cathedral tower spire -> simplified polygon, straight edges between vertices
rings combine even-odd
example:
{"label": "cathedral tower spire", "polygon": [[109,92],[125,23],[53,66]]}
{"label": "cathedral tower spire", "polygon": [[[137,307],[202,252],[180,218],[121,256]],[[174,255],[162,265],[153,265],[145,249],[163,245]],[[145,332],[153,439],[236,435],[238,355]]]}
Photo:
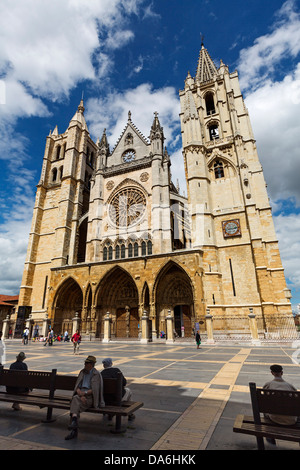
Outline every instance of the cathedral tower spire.
{"label": "cathedral tower spire", "polygon": [[196,79],[197,79],[201,82],[205,82],[213,79],[216,74],[217,76],[217,69],[207,50],[202,43],[202,46],[200,51],[197,70],[196,75]]}

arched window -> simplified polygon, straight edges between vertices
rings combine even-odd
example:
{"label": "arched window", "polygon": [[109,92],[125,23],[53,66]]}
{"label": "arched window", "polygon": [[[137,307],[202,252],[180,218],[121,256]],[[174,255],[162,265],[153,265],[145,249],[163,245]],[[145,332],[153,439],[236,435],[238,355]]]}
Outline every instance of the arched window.
{"label": "arched window", "polygon": [[125,258],[125,246],[123,243],[121,246],[121,258]]}
{"label": "arched window", "polygon": [[134,255],[135,257],[138,256],[138,243],[136,243],[138,242],[134,243]]}
{"label": "arched window", "polygon": [[128,257],[132,257],[133,255],[133,246],[131,242],[128,246]]}
{"label": "arched window", "polygon": [[214,169],[215,179],[223,178],[224,176],[224,170],[223,163],[220,161],[216,161],[214,165]]}
{"label": "arched window", "polygon": [[115,251],[115,259],[119,259],[120,257],[120,249],[119,245],[117,245]]}
{"label": "arched window", "polygon": [[208,93],[205,97],[206,111],[208,116],[215,113],[215,109],[213,93]]}
{"label": "arched window", "polygon": [[212,124],[214,125],[209,126],[209,134],[210,140],[218,139],[219,137],[219,132],[218,125],[216,124]]}
{"label": "arched window", "polygon": [[103,261],[106,261],[107,260],[108,252],[107,247],[104,247],[103,252]]}
{"label": "arched window", "polygon": [[112,260],[113,256],[113,251],[112,246],[109,246],[108,253],[109,257],[107,258],[110,260]]}
{"label": "arched window", "polygon": [[57,161],[60,157],[61,150],[61,146],[59,145],[58,144],[56,151],[56,159]]}
{"label": "arched window", "polygon": [[52,182],[56,182],[57,178],[57,168],[54,168],[52,171]]}
{"label": "arched window", "polygon": [[142,256],[145,256],[146,254],[146,243],[147,242],[143,241],[141,246],[142,248]]}
{"label": "arched window", "polygon": [[59,179],[61,180],[63,176],[63,167],[62,165],[59,169]]}
{"label": "arched window", "polygon": [[147,243],[147,249],[148,255],[151,255],[152,253],[152,242],[149,240]]}

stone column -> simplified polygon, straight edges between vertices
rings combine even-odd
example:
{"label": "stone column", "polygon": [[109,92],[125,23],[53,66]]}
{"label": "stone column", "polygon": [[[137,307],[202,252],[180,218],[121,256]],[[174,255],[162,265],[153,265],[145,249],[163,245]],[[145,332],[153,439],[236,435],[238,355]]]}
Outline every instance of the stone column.
{"label": "stone column", "polygon": [[29,339],[31,339],[31,330],[32,320],[32,316],[31,313],[27,319],[26,319],[25,323],[25,327],[28,328],[29,332],[28,340]]}
{"label": "stone column", "polygon": [[142,334],[140,342],[145,344],[149,342],[149,319],[146,311],[144,310],[143,314],[141,318],[142,328]]}
{"label": "stone column", "polygon": [[48,332],[49,328],[48,329],[49,323],[48,315],[46,312],[45,317],[43,320],[42,333],[42,335],[44,338],[48,336]]}
{"label": "stone column", "polygon": [[104,336],[102,341],[103,343],[107,343],[110,341],[111,335],[111,323],[110,316],[109,312],[107,312],[104,318]]}
{"label": "stone column", "polygon": [[72,337],[76,332],[76,330],[80,330],[80,320],[81,322],[79,315],[78,311],[77,313],[76,311],[75,316],[72,320],[73,325],[72,328]]}
{"label": "stone column", "polygon": [[206,321],[207,339],[207,343],[211,344],[215,343],[213,335],[213,317],[210,313],[209,309],[207,309],[206,312],[207,312],[205,317]]}
{"label": "stone column", "polygon": [[3,339],[9,338],[8,337],[9,328],[10,322],[10,316],[9,313],[3,321],[2,330],[3,335]]}
{"label": "stone column", "polygon": [[157,341],[158,338],[156,337],[158,336],[157,333],[159,333],[156,329],[156,319],[155,304],[150,304],[150,311],[149,316],[150,320],[152,323],[152,342]]}
{"label": "stone column", "polygon": [[259,345],[260,343],[258,335],[258,330],[257,325],[256,316],[257,315],[253,314],[253,308],[249,308],[250,314],[248,315],[250,328],[251,335],[252,339],[252,343],[255,344]]}
{"label": "stone column", "polygon": [[171,310],[168,310],[168,314],[166,318],[166,334],[167,338],[166,343],[173,343],[174,341],[173,322],[173,317],[171,313]]}

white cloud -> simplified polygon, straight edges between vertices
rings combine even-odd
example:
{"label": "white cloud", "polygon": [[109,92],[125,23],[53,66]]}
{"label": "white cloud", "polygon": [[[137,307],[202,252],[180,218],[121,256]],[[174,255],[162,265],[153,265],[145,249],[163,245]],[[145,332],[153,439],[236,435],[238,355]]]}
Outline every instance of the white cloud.
{"label": "white cloud", "polygon": [[298,166],[299,162],[299,147],[300,123],[299,119],[300,105],[300,63],[295,71],[279,82],[268,81],[256,91],[249,93],[246,99],[246,104],[249,110],[251,122],[258,147],[259,157],[264,169],[265,177],[268,184],[268,191],[272,200],[293,198],[296,204],[300,206],[300,191]]}
{"label": "white cloud", "polygon": [[300,264],[299,260],[300,246],[300,240],[299,236],[300,230],[300,220],[299,215],[295,214],[285,215],[280,213],[280,215],[273,217],[276,231],[279,241],[279,247],[281,256],[285,271],[285,275],[289,280],[293,288],[298,292],[300,292]]}
{"label": "white cloud", "polygon": [[286,58],[292,57],[295,58],[300,53],[300,16],[295,10],[295,0],[287,0],[277,14],[277,21],[274,23],[272,32],[256,39],[251,47],[241,50],[239,61],[237,67],[240,74],[240,85],[243,90],[251,89],[255,89],[262,85],[272,74],[278,71],[277,69],[279,62]]}
{"label": "white cloud", "polygon": [[[95,80],[107,72],[110,59],[106,51],[121,47],[133,38],[133,33],[125,27],[127,14],[136,13],[143,0],[104,0],[92,2],[88,0],[72,0],[44,2],[37,0],[16,0],[12,2],[0,0],[1,13],[0,20],[0,71],[3,80],[7,82],[7,92],[5,112],[13,116],[26,116],[30,114],[45,115],[47,109],[39,99],[57,100],[68,95],[71,89],[83,80]],[[9,89],[16,89],[16,94],[9,93]],[[96,57],[96,68],[92,61]]]}
{"label": "white cloud", "polygon": [[123,93],[119,92],[113,92],[107,95],[104,99],[100,98],[89,99],[86,105],[86,118],[89,124],[89,130],[94,136],[94,138],[101,137],[105,127],[109,138],[111,150],[123,131],[128,119],[128,111],[132,112],[132,120],[137,126],[142,134],[148,137],[153,120],[153,114],[156,110],[159,114],[160,122],[164,129],[164,133],[166,138],[165,144],[169,149],[174,151],[176,135],[180,130],[179,114],[180,110],[177,92],[174,87],[167,87],[156,90],[150,84],[144,83],[136,88],[127,90]]}

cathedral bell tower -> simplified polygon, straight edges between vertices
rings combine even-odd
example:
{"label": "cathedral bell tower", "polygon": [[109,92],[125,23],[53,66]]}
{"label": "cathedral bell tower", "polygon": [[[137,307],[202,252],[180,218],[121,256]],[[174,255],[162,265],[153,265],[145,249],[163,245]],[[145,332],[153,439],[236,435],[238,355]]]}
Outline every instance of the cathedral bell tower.
{"label": "cathedral bell tower", "polygon": [[192,228],[192,246],[203,250],[205,303],[214,315],[234,315],[249,314],[249,309],[254,309],[254,313],[269,325],[278,313],[291,313],[291,305],[287,296],[287,289],[272,218],[272,214],[261,164],[259,160],[247,108],[240,90],[238,72],[230,73],[227,66],[221,61],[218,69],[206,49],[202,44],[195,77],[188,73],[184,89],[180,92],[183,153]]}

